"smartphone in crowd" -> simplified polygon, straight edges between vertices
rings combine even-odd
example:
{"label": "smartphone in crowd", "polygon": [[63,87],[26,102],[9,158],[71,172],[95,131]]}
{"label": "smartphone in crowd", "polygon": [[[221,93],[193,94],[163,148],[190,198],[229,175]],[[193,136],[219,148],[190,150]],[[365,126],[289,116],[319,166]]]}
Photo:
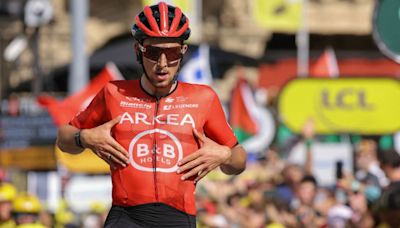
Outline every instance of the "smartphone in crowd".
{"label": "smartphone in crowd", "polygon": [[336,179],[338,180],[343,178],[343,161],[339,160],[340,161],[336,161]]}

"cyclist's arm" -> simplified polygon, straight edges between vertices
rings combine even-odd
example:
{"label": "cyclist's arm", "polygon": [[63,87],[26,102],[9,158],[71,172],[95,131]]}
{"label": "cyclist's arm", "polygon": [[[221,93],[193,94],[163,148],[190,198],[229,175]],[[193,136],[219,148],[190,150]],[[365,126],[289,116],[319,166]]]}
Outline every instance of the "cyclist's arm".
{"label": "cyclist's arm", "polygon": [[239,145],[234,146],[233,149],[225,145],[219,143],[209,138],[205,135],[199,132],[195,129],[193,129],[193,133],[200,145],[200,148],[196,151],[188,155],[178,162],[179,170],[178,168],[177,173],[182,173],[182,180],[185,180],[195,175],[194,183],[198,181],[208,174],[209,172],[218,167],[221,167],[222,171],[227,174],[238,174],[245,169],[246,154],[241,146]]}
{"label": "cyclist's arm", "polygon": [[[128,153],[111,135],[111,129],[117,124],[118,124],[121,118],[120,116],[119,116],[99,126],[93,128],[80,130],[73,126],[69,125],[65,125],[60,127],[57,139],[57,144],[62,151],[73,154],[77,154],[82,152],[84,148],[90,149],[99,157],[108,163],[113,169],[118,165],[126,167],[128,163]],[[77,141],[76,143],[75,134],[80,131],[80,143],[82,147],[78,146]]]}
{"label": "cyclist's arm", "polygon": [[82,152],[84,148],[82,148],[77,145],[76,146],[75,138],[75,134],[80,131],[79,130],[79,129],[71,125],[67,124],[65,125],[64,125],[59,128],[57,137],[56,144],[63,152],[74,154],[78,154]]}
{"label": "cyclist's arm", "polygon": [[244,170],[246,166],[246,153],[243,147],[239,144],[230,149],[231,153],[231,155],[229,159],[220,166],[221,170],[226,174],[232,175],[233,174],[238,174],[244,171]]}
{"label": "cyclist's arm", "polygon": [[229,150],[230,155],[228,159],[220,165],[222,171],[227,174],[238,174],[242,172],[245,168],[246,164],[246,152],[242,146],[238,143],[236,138],[231,128],[228,124],[221,104],[219,100],[217,95],[213,91],[214,95],[209,110],[207,121],[204,128],[206,135],[210,137],[213,141]]}
{"label": "cyclist's arm", "polygon": [[[96,126],[100,125],[105,122],[104,117],[102,114],[105,113],[105,108],[104,89],[100,90],[92,100],[87,108],[81,112],[72,119],[69,124],[62,125],[58,130],[56,145],[64,152],[72,154],[78,154],[82,152],[84,148],[78,146],[75,140],[75,134],[80,131],[80,129],[92,128]],[[80,140],[83,146],[83,137],[81,132]]]}

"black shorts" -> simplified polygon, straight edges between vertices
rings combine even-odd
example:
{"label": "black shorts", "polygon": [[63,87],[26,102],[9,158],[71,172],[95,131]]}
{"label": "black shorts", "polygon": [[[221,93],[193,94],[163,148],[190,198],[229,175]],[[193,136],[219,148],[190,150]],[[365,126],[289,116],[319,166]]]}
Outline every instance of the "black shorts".
{"label": "black shorts", "polygon": [[135,206],[130,207],[112,206],[105,222],[104,227],[107,228],[149,228],[158,227],[191,228],[196,228],[196,217],[192,215],[187,214],[172,207],[162,203],[149,203],[151,204],[146,204]]}

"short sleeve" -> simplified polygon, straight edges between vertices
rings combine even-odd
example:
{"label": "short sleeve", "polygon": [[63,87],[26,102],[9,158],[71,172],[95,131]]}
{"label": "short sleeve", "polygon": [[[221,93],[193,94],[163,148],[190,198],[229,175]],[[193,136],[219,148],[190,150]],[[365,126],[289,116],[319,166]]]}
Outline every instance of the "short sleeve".
{"label": "short sleeve", "polygon": [[204,129],[206,136],[210,138],[220,144],[227,146],[231,148],[237,144],[237,139],[227,121],[221,104],[218,97],[214,91],[212,91],[213,94],[209,109],[207,111],[206,121],[205,122]]}
{"label": "short sleeve", "polygon": [[97,93],[86,109],[81,112],[72,119],[69,124],[74,126],[80,129],[84,129],[91,128],[98,126],[108,121],[107,120],[106,116],[107,117],[105,97],[105,88],[104,88],[98,93]]}

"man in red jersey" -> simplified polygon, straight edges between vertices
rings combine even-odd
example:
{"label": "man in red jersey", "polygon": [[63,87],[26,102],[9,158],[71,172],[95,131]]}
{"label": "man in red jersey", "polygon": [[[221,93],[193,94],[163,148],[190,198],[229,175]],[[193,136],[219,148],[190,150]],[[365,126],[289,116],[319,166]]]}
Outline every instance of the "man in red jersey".
{"label": "man in red jersey", "polygon": [[73,154],[81,153],[84,148],[89,148],[110,165],[113,188],[112,192],[113,204],[105,223],[105,227],[195,227],[196,206],[195,201],[195,184],[218,165],[225,174],[239,174],[245,169],[246,153],[240,145],[226,121],[222,107],[216,93],[208,86],[183,83],[176,80],[178,70],[187,47],[184,42],[190,35],[188,18],[178,8],[162,3],[145,8],[136,18],[132,28],[138,60],[142,65],[144,73],[140,80],[113,81],[107,84],[95,97],[87,109],[80,113],[67,125],[60,127],[57,140],[57,144],[61,150]]}

